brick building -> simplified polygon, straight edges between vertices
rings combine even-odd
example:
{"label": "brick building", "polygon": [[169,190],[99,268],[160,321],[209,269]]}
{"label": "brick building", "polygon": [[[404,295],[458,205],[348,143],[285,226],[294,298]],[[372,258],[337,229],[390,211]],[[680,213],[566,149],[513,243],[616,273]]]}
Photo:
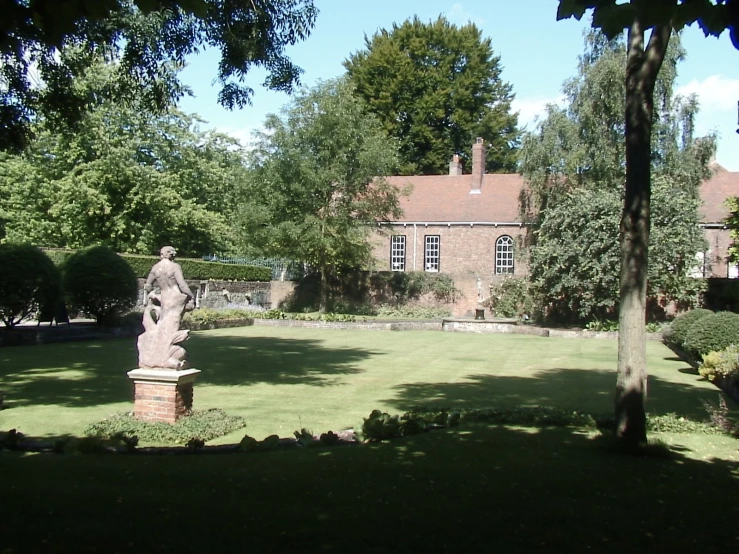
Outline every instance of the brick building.
{"label": "brick building", "polygon": [[[377,270],[443,272],[451,275],[464,297],[456,306],[454,315],[469,315],[473,313],[480,293],[486,298],[490,282],[508,275],[524,276],[528,270],[518,255],[527,231],[519,216],[519,196],[525,182],[519,174],[484,174],[485,152],[482,139],[477,139],[472,148],[472,173],[464,175],[457,155],[452,159],[448,175],[390,177],[387,181],[399,187],[412,185],[410,196],[401,199],[403,218],[383,225],[389,233],[377,236],[374,252]],[[728,213],[723,201],[730,196],[739,196],[739,173],[729,172],[716,164],[716,173],[701,186],[701,196],[704,203],[701,212],[709,248],[707,252],[698,254],[700,275],[737,278],[736,266],[729,267],[727,252],[731,239],[723,222]]]}

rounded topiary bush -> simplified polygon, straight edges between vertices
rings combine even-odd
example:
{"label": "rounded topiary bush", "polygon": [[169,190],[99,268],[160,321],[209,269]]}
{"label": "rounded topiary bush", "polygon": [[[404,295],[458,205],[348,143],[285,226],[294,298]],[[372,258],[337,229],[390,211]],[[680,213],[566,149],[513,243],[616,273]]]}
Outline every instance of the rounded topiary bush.
{"label": "rounded topiary bush", "polygon": [[132,308],[137,303],[138,285],[135,273],[125,260],[106,246],[97,246],[76,252],[65,261],[63,268],[63,285],[67,300],[71,308],[93,316],[99,324],[106,325],[112,323],[116,317]]}
{"label": "rounded topiary bush", "polygon": [[723,350],[732,345],[739,345],[739,314],[731,312],[719,312],[702,317],[692,325],[688,331],[684,345],[685,350],[698,359],[710,352]]}
{"label": "rounded topiary bush", "polygon": [[12,327],[27,318],[37,313],[45,306],[55,306],[59,299],[61,280],[59,271],[50,258],[37,247],[27,244],[0,244],[0,318],[8,327]]}
{"label": "rounded topiary bush", "polygon": [[665,338],[671,343],[683,347],[687,336],[688,332],[695,322],[715,312],[702,308],[697,308],[679,315],[674,319],[669,328],[669,331],[665,333]]}

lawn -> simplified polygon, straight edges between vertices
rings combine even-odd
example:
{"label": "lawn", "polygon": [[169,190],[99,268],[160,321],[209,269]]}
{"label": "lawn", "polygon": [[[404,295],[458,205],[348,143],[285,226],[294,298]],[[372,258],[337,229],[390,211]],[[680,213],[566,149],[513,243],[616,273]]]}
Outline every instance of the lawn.
{"label": "lawn", "polygon": [[[615,453],[598,433],[572,428],[531,428],[470,424],[377,444],[245,454],[36,456],[0,450],[1,552],[441,552],[711,552],[737,546],[735,493],[739,471],[736,439],[720,435],[652,434],[669,445],[668,456],[638,457]],[[615,377],[615,341],[425,332],[333,331],[252,327],[195,333],[187,346],[202,375],[196,387],[196,408],[219,407],[248,419],[247,432],[258,438],[273,432],[286,437],[302,425],[318,431],[354,426],[375,407],[398,413],[416,405],[472,407],[540,404],[599,412],[609,411]],[[136,360],[131,340],[1,349],[1,383],[11,407],[0,412],[0,429],[16,426],[33,435],[77,433],[91,421],[131,407],[131,387],[124,374]],[[704,382],[660,343],[649,343],[649,411],[654,414],[676,412],[699,420],[706,417],[701,400],[717,402],[718,390]]]}
{"label": "lawn", "polygon": [[[193,333],[187,346],[192,364],[202,370],[195,389],[195,409],[219,408],[247,419],[247,428],[213,442],[237,442],[245,432],[258,439],[274,433],[286,438],[303,426],[317,433],[354,427],[375,408],[399,414],[415,406],[462,408],[499,407],[543,405],[598,413],[610,412],[615,379],[616,340],[542,338],[519,335],[485,335],[428,331],[394,332],[261,327],[255,326]],[[112,413],[132,410],[132,386],[125,373],[136,365],[135,340],[125,339],[102,342],[86,342],[0,349],[0,387],[10,408],[0,412],[0,429],[16,428],[32,436],[80,435],[87,425]],[[718,390],[703,380],[661,343],[648,343],[649,390],[648,410],[653,414],[677,413],[697,420],[707,417],[702,401],[717,402]]]}

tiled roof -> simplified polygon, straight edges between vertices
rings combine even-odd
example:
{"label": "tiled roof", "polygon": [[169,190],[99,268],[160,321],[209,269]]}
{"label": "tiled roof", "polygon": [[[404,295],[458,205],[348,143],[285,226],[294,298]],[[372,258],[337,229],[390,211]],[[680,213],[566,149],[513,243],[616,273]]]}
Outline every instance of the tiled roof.
{"label": "tiled roof", "polygon": [[519,194],[524,180],[519,174],[485,174],[480,194],[470,194],[472,180],[472,176],[468,174],[459,176],[442,175],[426,176],[391,177],[386,180],[390,183],[400,187],[410,183],[414,186],[409,197],[401,198],[400,204],[405,213],[398,221],[407,222],[515,222],[519,220],[518,211]]}
{"label": "tiled roof", "polygon": [[[457,176],[450,175],[391,177],[387,178],[388,182],[399,187],[409,184],[413,185],[410,196],[401,198],[400,204],[405,214],[397,221],[404,222],[491,222],[506,223],[519,221],[519,195],[524,183],[523,177],[517,174],[485,174],[480,194],[470,194],[472,179],[471,174]],[[701,195],[703,203],[701,210],[702,220],[707,223],[720,223],[728,214],[728,209],[722,204],[726,198],[732,196],[739,196],[739,172],[729,172],[720,167],[717,172],[701,186]]]}
{"label": "tiled roof", "polygon": [[703,205],[701,209],[702,220],[706,223],[721,223],[729,214],[729,210],[724,204],[725,199],[732,196],[739,196],[739,172],[730,172],[719,166],[716,173],[708,180],[701,185],[701,197],[703,201]]}

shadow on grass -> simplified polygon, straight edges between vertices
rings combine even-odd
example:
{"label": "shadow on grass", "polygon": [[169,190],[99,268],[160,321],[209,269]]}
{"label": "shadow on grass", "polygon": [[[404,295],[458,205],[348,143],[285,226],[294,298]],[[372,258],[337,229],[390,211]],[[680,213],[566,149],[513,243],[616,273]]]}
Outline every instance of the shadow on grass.
{"label": "shadow on grass", "polygon": [[[434,408],[469,408],[532,406],[538,405],[586,411],[596,414],[611,412],[616,380],[615,372],[593,369],[556,368],[537,372],[531,377],[476,375],[468,376],[466,382],[448,383],[421,383],[405,384],[396,388],[396,396],[386,401],[401,412],[419,406]],[[650,375],[648,379],[647,411],[656,414],[674,413],[697,420],[707,420],[708,415],[704,407],[704,401],[715,405],[718,396],[722,394],[719,389],[701,388],[669,381]]]}
{"label": "shadow on grass", "polygon": [[15,478],[0,481],[3,503],[13,508],[2,518],[9,531],[2,545],[10,551],[98,552],[101,545],[113,546],[117,552],[143,552],[162,548],[174,552],[207,552],[216,544],[221,552],[637,552],[719,552],[736,543],[736,521],[739,511],[735,499],[739,463],[716,459],[700,461],[686,457],[686,448],[674,447],[665,458],[621,455],[573,429],[521,429],[472,425],[374,445],[217,456],[163,456],[4,456],[5,470]]}
{"label": "shadow on grass", "polygon": [[193,360],[193,366],[203,370],[198,382],[219,385],[248,385],[258,383],[287,384],[305,384],[315,386],[333,385],[335,376],[354,374],[363,371],[352,364],[383,353],[355,348],[332,349],[323,347],[321,341],[309,339],[288,339],[254,336],[246,338],[200,335],[188,342],[189,359]]}
{"label": "shadow on grass", "polygon": [[[0,349],[0,387],[5,397],[8,408],[27,405],[57,405],[71,407],[97,406],[104,404],[130,401],[132,397],[132,385],[125,373],[136,367],[137,353],[134,341],[129,338],[102,342],[71,343]],[[323,347],[321,341],[254,337],[243,338],[201,335],[195,336],[185,344],[194,366],[204,371],[197,382],[220,385],[248,385],[257,383],[331,385],[335,376],[360,372],[353,364],[377,353],[360,349],[330,349]]]}

